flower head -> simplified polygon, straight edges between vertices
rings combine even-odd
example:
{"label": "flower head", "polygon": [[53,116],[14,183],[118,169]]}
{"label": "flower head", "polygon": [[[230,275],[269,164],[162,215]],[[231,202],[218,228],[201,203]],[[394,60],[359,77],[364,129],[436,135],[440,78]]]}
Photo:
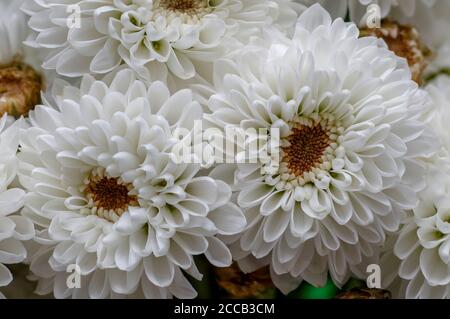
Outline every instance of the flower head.
{"label": "flower head", "polygon": [[361,36],[375,36],[384,40],[390,49],[398,56],[406,59],[411,70],[413,80],[420,84],[422,83],[422,75],[430,60],[432,53],[421,41],[418,31],[413,27],[409,25],[403,25],[387,20],[385,20],[381,23],[380,28],[361,28]]}
{"label": "flower head", "polygon": [[[262,2],[258,0],[151,0],[113,1],[75,0],[69,1],[51,0],[39,1],[35,0],[25,4],[24,11],[31,15],[29,26],[35,31],[28,40],[28,44],[41,48],[49,53],[43,66],[47,69],[55,69],[59,74],[71,77],[78,77],[85,73],[104,74],[115,69],[121,64],[125,64],[137,71],[143,80],[165,80],[168,72],[177,78],[188,79],[194,77],[203,63],[213,61],[222,56],[239,42],[259,32],[261,28],[276,22],[292,27],[296,17],[296,13],[290,0],[272,0]],[[78,20],[72,21],[73,13],[79,12]]]}
{"label": "flower head", "polygon": [[[103,298],[117,296],[144,296],[148,298],[164,298],[174,296],[181,298],[193,298],[196,293],[184,276],[183,271],[201,279],[193,259],[195,255],[204,254],[215,266],[222,267],[231,264],[231,256],[227,248],[216,236],[234,234],[245,226],[245,218],[238,207],[228,202],[232,192],[224,183],[207,176],[201,176],[199,164],[175,163],[172,151],[179,141],[175,132],[180,128],[192,130],[194,121],[202,118],[201,106],[193,99],[191,91],[184,90],[171,94],[163,82],[154,82],[148,87],[136,79],[133,71],[127,69],[119,72],[108,81],[96,81],[90,76],[83,77],[80,88],[55,85],[54,98],[57,109],[47,106],[39,106],[30,116],[31,127],[24,132],[19,156],[21,169],[20,178],[23,184],[30,192],[27,196],[23,213],[31,218],[40,230],[36,240],[40,245],[31,258],[31,270],[40,279],[38,289],[40,293],[53,292],[57,298],[72,297]],[[83,277],[81,288],[67,287],[67,267],[71,265],[77,265]]]}
{"label": "flower head", "polygon": [[280,166],[274,171],[261,169],[266,163],[251,164],[221,165],[211,174],[226,181],[238,191],[237,203],[244,208],[249,227],[231,246],[234,256],[244,270],[250,271],[270,263],[273,281],[286,293],[303,279],[315,285],[325,284],[329,271],[336,284],[343,285],[350,275],[360,275],[359,266],[378,257],[379,247],[385,242],[386,234],[398,229],[403,210],[414,208],[418,199],[416,193],[424,187],[424,165],[421,158],[434,155],[433,134],[425,126],[431,104],[426,93],[418,89],[412,78],[405,61],[398,58],[374,38],[360,38],[357,26],[338,19],[333,21],[322,7],[316,5],[311,7],[300,16],[293,39],[282,37],[267,44],[256,44],[243,50],[232,59],[222,60],[215,65],[216,93],[209,101],[210,115],[204,115],[215,126],[266,129],[278,128],[280,135]]}
{"label": "flower head", "polygon": [[34,106],[40,103],[41,97],[41,90],[43,85],[43,81],[40,75],[30,66],[22,62],[13,62],[11,64],[0,66],[0,114],[7,114],[18,117],[21,115],[27,115],[30,110],[34,108]]}
{"label": "flower head", "polygon": [[19,1],[0,2],[0,116],[6,113],[16,116],[25,115],[36,105],[40,102],[40,93],[43,86],[43,81],[41,77],[31,65],[35,65],[33,55],[26,51],[22,44],[26,37],[26,16],[19,10],[20,4],[24,1],[18,0]]}
{"label": "flower head", "polygon": [[441,148],[438,154],[428,161],[427,180],[427,186],[419,195],[420,203],[410,211],[405,218],[400,232],[390,239],[382,259],[382,265],[385,276],[384,285],[394,292],[397,297],[416,298],[450,298],[450,202],[449,198],[450,192],[450,148],[448,126],[448,120],[450,116],[450,79],[446,76],[440,76],[426,87],[436,107],[433,120],[430,125],[437,131],[441,144]]}

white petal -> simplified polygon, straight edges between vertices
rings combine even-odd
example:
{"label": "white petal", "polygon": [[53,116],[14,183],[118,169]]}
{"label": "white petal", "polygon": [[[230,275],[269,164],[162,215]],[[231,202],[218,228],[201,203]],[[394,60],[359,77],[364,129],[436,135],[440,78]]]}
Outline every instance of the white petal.
{"label": "white petal", "polygon": [[159,287],[165,287],[170,286],[174,279],[174,274],[175,272],[173,264],[165,257],[159,257],[149,256],[144,259],[144,264],[145,272],[149,280],[153,283]]}
{"label": "white petal", "polygon": [[258,183],[250,187],[245,188],[239,193],[238,200],[238,204],[243,208],[252,207],[260,203],[272,192],[273,188],[264,184]]}
{"label": "white petal", "polygon": [[208,249],[205,253],[206,258],[208,259],[210,263],[217,267],[226,267],[231,265],[232,259],[231,253],[227,247],[223,242],[218,239],[214,237],[208,238]]}
{"label": "white petal", "polygon": [[177,298],[182,299],[192,299],[196,297],[197,293],[190,283],[184,276],[182,272],[177,269],[175,272],[174,280],[174,284],[169,287],[170,292]]}
{"label": "white petal", "polygon": [[10,189],[0,193],[0,216],[8,215],[9,214],[15,212],[21,208],[23,204],[23,200],[25,195],[25,193],[23,190],[16,188],[12,189]]}
{"label": "white petal", "polygon": [[212,220],[218,229],[220,234],[227,235],[232,235],[238,233],[243,230],[246,225],[246,220],[244,215],[239,207],[231,203],[217,208],[208,214],[208,218]]}
{"label": "white petal", "polygon": [[286,211],[279,209],[270,215],[266,220],[264,226],[264,240],[267,242],[272,242],[278,239],[283,233],[286,229],[288,225],[290,218],[290,213]]}
{"label": "white petal", "polygon": [[21,262],[26,256],[26,251],[23,245],[20,241],[13,239],[7,239],[0,242],[0,263],[4,263],[11,264]]}
{"label": "white petal", "polygon": [[0,287],[8,285],[13,279],[13,277],[11,273],[7,267],[1,264],[0,265]]}

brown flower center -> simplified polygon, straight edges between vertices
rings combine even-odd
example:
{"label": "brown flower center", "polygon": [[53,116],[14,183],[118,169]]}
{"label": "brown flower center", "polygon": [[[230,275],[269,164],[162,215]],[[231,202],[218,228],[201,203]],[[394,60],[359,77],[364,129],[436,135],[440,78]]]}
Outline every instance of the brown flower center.
{"label": "brown flower center", "polygon": [[318,167],[323,161],[323,156],[328,146],[329,148],[331,141],[328,132],[324,130],[320,124],[316,124],[313,126],[302,125],[292,128],[292,134],[287,137],[286,140],[289,144],[288,146],[282,147],[283,156],[282,161],[286,163],[290,172],[296,176],[301,176],[306,172],[311,171],[314,167]]}
{"label": "brown flower center", "polygon": [[361,29],[360,35],[363,37],[366,36],[375,36],[384,39],[390,50],[394,52],[398,56],[405,58],[407,61],[411,71],[413,80],[420,84],[422,79],[422,74],[427,65],[431,56],[431,52],[421,41],[419,34],[415,28],[409,25],[401,25],[388,20],[383,20],[380,28],[367,28]]}
{"label": "brown flower center", "polygon": [[92,173],[87,180],[86,184],[82,189],[85,195],[92,213],[108,220],[114,222],[131,206],[138,206],[137,196],[130,194],[133,188],[133,184],[125,183],[119,178],[109,177],[103,174]]}
{"label": "brown flower center", "polygon": [[41,102],[40,93],[43,86],[43,82],[41,76],[32,68],[26,64],[21,62],[14,62],[6,66],[0,67],[0,116],[7,113],[16,117],[23,115],[27,115],[35,106]]}
{"label": "brown flower center", "polygon": [[187,13],[192,14],[198,13],[198,11],[203,10],[208,7],[207,6],[207,1],[203,0],[160,0],[160,6],[166,10],[175,11],[183,13]]}

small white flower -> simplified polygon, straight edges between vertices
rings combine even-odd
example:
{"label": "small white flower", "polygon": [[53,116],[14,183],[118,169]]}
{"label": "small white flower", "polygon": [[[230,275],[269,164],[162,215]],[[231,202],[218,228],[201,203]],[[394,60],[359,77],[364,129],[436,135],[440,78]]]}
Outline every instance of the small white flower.
{"label": "small white flower", "polygon": [[[0,287],[8,285],[12,279],[12,275],[5,265],[18,263],[24,260],[26,256],[26,251],[22,241],[33,239],[34,233],[33,223],[26,218],[15,213],[19,211],[24,204],[25,191],[17,187],[15,182],[17,167],[17,159],[16,155],[18,150],[19,132],[22,121],[18,121],[13,124],[8,126],[8,122],[12,120],[5,115],[0,119]],[[4,296],[0,292],[0,297]]]}
{"label": "small white flower", "polygon": [[[193,259],[195,255],[204,254],[216,266],[225,266],[231,263],[231,253],[215,235],[237,234],[245,225],[245,218],[238,206],[228,203],[232,192],[226,184],[207,176],[198,176],[200,166],[195,164],[175,164],[171,151],[178,141],[174,133],[178,128],[192,130],[194,121],[202,118],[202,107],[194,100],[190,90],[182,90],[171,95],[163,82],[154,82],[147,88],[131,70],[122,70],[109,81],[96,81],[89,75],[83,77],[80,88],[62,86],[62,91],[55,90],[56,110],[49,106],[39,106],[30,116],[31,127],[23,133],[20,156],[20,180],[30,192],[27,196],[23,213],[31,218],[40,230],[36,240],[40,246],[31,259],[31,270],[39,279],[38,293],[53,292],[56,298],[75,297],[102,298],[120,296],[143,296],[149,298],[193,298],[196,293],[184,276],[183,271],[201,279]],[[79,266],[83,277],[81,288],[70,288],[65,284],[68,277],[66,270],[71,263]]]}
{"label": "small white flower", "polygon": [[450,79],[446,76],[440,76],[426,87],[436,106],[435,116],[431,124],[438,134],[442,145],[440,152],[428,162],[427,186],[425,190],[420,193],[420,204],[409,212],[398,235],[392,238],[382,259],[382,269],[385,274],[384,285],[394,292],[397,297],[405,298],[450,298],[450,146],[450,142],[448,125],[450,117]]}
{"label": "small white flower", "polygon": [[230,239],[233,254],[244,270],[252,270],[270,263],[273,281],[285,292],[291,291],[302,278],[315,285],[325,285],[328,271],[336,284],[342,285],[351,274],[360,274],[358,266],[378,256],[378,249],[385,241],[386,233],[398,230],[403,210],[415,208],[418,193],[424,186],[424,166],[419,158],[431,156],[434,152],[432,132],[425,127],[430,103],[427,94],[417,88],[405,63],[374,38],[359,38],[357,26],[339,19],[333,21],[322,7],[316,5],[311,7],[300,16],[293,39],[273,38],[269,45],[254,45],[239,52],[233,60],[222,60],[215,65],[216,93],[208,102],[212,115],[205,115],[210,122],[220,127],[260,128],[267,129],[279,128],[281,139],[281,161],[279,169],[273,173],[261,173],[262,164],[221,165],[211,174],[226,181],[238,190],[237,202],[244,209],[249,226],[243,234]]}
{"label": "small white flower", "polygon": [[[210,62],[220,57],[238,42],[260,32],[261,28],[276,22],[291,28],[297,16],[292,0],[130,0],[109,0],[105,1],[87,0],[73,0],[69,1],[53,0],[35,0],[27,2],[23,8],[31,17],[28,25],[35,31],[28,40],[29,44],[47,51],[48,55],[43,67],[47,69],[55,69],[59,74],[71,77],[78,77],[86,73],[97,74],[104,74],[115,69],[121,64],[126,64],[137,71],[143,80],[164,80],[169,72],[182,80],[194,77],[199,67],[197,63]],[[69,28],[66,22],[74,15],[73,5],[78,6],[80,14],[80,23]]]}

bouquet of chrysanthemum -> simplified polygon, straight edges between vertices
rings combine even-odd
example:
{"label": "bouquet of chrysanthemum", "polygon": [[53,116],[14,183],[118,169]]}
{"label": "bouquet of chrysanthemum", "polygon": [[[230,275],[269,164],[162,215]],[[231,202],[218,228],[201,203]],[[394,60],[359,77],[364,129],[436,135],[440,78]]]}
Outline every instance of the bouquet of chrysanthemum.
{"label": "bouquet of chrysanthemum", "polygon": [[58,298],[190,298],[200,297],[269,298],[290,294],[293,298],[323,297],[352,298],[450,298],[450,32],[450,1],[347,0],[0,0],[0,285],[6,297],[48,295]]}

